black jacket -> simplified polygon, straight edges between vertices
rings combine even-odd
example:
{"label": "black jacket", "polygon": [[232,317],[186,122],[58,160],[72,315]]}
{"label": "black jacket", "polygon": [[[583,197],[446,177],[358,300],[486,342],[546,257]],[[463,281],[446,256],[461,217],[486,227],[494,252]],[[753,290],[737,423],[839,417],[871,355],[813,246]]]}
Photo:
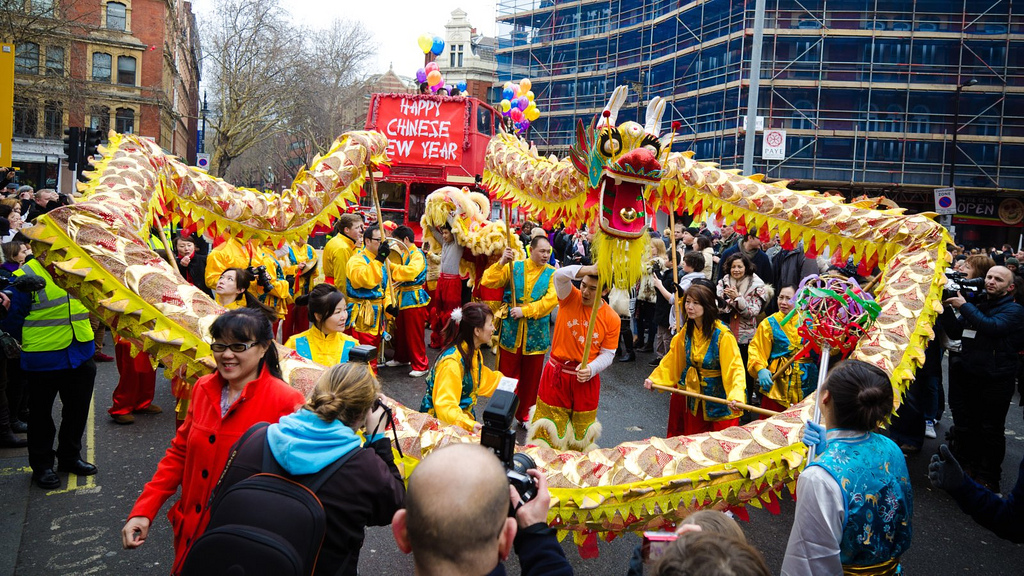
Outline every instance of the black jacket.
{"label": "black jacket", "polygon": [[[572,576],[573,570],[564,553],[556,537],[556,531],[541,522],[523,529],[518,530],[514,542],[514,548],[521,567],[521,575],[526,576]],[[503,563],[499,563],[487,576],[506,576],[506,571]]]}
{"label": "black jacket", "polygon": [[1014,301],[1012,293],[992,300],[986,294],[977,298],[977,302],[968,302],[959,307],[959,319],[950,314],[939,315],[950,338],[962,340],[961,359],[974,374],[999,378],[1012,377],[1017,373],[1018,352],[1024,349],[1024,307]]}
{"label": "black jacket", "polygon": [[205,276],[206,266],[207,260],[205,255],[199,253],[197,248],[193,253],[188,266],[182,266],[181,259],[175,251],[175,259],[177,263],[179,272],[186,280],[208,295],[212,297],[212,289],[206,285]]}
{"label": "black jacket", "polygon": [[[326,533],[316,567],[315,576],[339,574],[356,576],[359,554],[365,535],[365,526],[389,526],[395,512],[404,505],[405,487],[401,474],[394,463],[390,439],[384,438],[375,442],[369,447],[360,448],[324,485],[317,494],[324,507],[327,522]],[[257,432],[240,448],[217,489],[220,493],[236,483],[261,472],[266,429]]]}

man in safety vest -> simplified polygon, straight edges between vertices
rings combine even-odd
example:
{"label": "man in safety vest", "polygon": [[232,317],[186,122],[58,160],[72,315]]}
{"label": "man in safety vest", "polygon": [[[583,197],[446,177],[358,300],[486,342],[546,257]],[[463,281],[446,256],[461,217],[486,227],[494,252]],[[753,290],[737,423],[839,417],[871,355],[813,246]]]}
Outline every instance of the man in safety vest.
{"label": "man in safety vest", "polygon": [[[54,469],[54,436],[59,440],[56,452],[57,470],[84,476],[96,474],[98,468],[82,459],[82,435],[86,427],[96,375],[94,333],[90,325],[89,312],[80,301],[74,298],[56,284],[50,274],[38,260],[31,259],[13,273],[15,277],[30,275],[45,281],[45,288],[31,294],[13,290],[4,291],[10,299],[10,311],[3,324],[4,330],[21,339],[22,345],[20,364],[32,386],[29,402],[30,411],[28,441],[29,463],[32,469],[32,479],[39,487],[50,490],[60,487],[61,481]],[[55,398],[59,393],[62,403],[60,431],[58,435],[51,415]]]}
{"label": "man in safety vest", "polygon": [[520,401],[516,417],[524,427],[529,418],[529,412],[536,402],[538,386],[544,366],[544,358],[551,346],[551,329],[549,317],[558,302],[552,278],[555,269],[547,263],[551,255],[552,248],[546,237],[539,236],[532,239],[530,257],[524,261],[515,261],[515,252],[507,247],[500,260],[485,271],[481,283],[486,288],[505,288],[504,301],[510,306],[507,315],[502,319],[499,340],[498,370],[508,377],[518,379],[517,395]]}
{"label": "man in safety vest", "polygon": [[[390,250],[387,244],[383,242],[382,232],[378,226],[370,226],[363,231],[364,247],[358,250],[350,259],[347,266],[346,285],[346,296],[348,304],[348,320],[346,333],[357,339],[361,344],[379,348],[385,322],[384,313],[392,304],[388,288],[389,281],[387,259]],[[376,357],[369,363],[376,371],[377,363]]]}
{"label": "man in safety vest", "polygon": [[430,298],[424,288],[427,274],[427,264],[424,252],[414,244],[414,231],[406,226],[399,226],[393,234],[394,238],[404,243],[408,248],[401,265],[392,266],[392,274],[395,282],[397,305],[399,309],[395,324],[395,359],[388,362],[387,366],[398,366],[411,365],[410,377],[420,377],[427,374],[429,365],[426,353],[425,331],[428,318]]}

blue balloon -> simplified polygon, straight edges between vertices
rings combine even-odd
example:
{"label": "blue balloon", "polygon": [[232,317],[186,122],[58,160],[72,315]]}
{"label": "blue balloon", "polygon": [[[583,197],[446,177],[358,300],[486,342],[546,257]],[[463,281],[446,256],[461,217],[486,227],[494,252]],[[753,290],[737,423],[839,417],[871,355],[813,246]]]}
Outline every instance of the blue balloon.
{"label": "blue balloon", "polygon": [[434,37],[432,46],[431,51],[434,55],[439,55],[444,51],[445,43],[443,39],[439,37]]}
{"label": "blue balloon", "polygon": [[462,91],[462,92],[466,91],[467,87],[467,86],[466,82],[459,82],[457,85],[458,90]]}
{"label": "blue balloon", "polygon": [[510,88],[504,89],[502,94],[504,99],[509,100],[515,105],[515,101],[513,100],[514,96],[514,91]]}

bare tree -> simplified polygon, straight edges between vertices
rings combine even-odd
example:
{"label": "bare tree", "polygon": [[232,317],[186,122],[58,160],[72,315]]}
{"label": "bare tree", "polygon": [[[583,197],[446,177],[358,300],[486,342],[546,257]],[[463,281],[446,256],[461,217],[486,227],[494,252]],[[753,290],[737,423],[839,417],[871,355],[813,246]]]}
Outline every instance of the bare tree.
{"label": "bare tree", "polygon": [[204,68],[212,84],[212,115],[209,119],[213,132],[213,153],[210,166],[214,174],[221,176],[226,173],[232,161],[261,140],[274,137],[282,132],[291,113],[290,109],[301,96],[296,93],[295,84],[302,49],[301,40],[277,0],[219,0],[215,9],[215,16],[205,31],[204,40],[206,60]]}

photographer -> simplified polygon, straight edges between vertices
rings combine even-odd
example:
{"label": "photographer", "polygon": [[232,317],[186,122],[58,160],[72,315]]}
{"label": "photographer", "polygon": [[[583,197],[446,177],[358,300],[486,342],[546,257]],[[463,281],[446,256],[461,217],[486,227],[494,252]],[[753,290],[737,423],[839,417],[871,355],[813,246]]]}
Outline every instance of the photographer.
{"label": "photographer", "polygon": [[[476,444],[455,444],[433,452],[418,465],[410,477],[404,509],[397,511],[392,521],[393,534],[400,550],[414,555],[415,573],[419,576],[443,574],[502,575],[506,573],[502,564],[514,546],[524,576],[572,574],[572,569],[546,520],[551,500],[545,477],[536,470],[529,471],[537,482],[538,496],[524,505],[517,492],[509,486],[503,467],[491,451]],[[507,517],[510,499],[515,511],[515,518]]]}
{"label": "photographer", "polygon": [[954,420],[954,429],[950,438],[954,454],[968,473],[981,484],[998,493],[1003,458],[1005,454],[1005,419],[1014,390],[1014,381],[1018,361],[1017,354],[1023,343],[1020,327],[1024,322],[1024,307],[1013,301],[1014,281],[1010,270],[1002,266],[994,266],[986,273],[984,293],[968,303],[960,291],[943,302],[956,310],[955,316],[942,315],[943,327],[951,339],[961,339],[961,352],[950,354],[949,370],[950,386],[950,404]]}
{"label": "photographer", "polygon": [[274,311],[278,320],[287,313],[287,303],[293,299],[290,287],[273,252],[254,239],[244,244],[238,238],[232,237],[214,248],[207,257],[205,276],[205,285],[216,287],[221,276],[228,268],[237,268],[245,270],[251,274],[254,280],[249,290],[259,301]]}

